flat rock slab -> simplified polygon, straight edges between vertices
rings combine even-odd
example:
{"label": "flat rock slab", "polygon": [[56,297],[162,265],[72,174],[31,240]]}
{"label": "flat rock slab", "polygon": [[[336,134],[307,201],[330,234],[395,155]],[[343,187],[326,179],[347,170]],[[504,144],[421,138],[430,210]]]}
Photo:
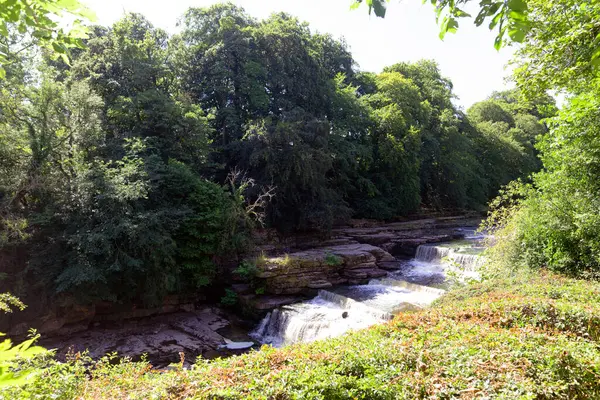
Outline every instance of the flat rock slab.
{"label": "flat rock slab", "polygon": [[331,282],[323,280],[319,281],[315,281],[308,284],[308,287],[312,289],[323,289],[332,287],[333,285]]}
{"label": "flat rock slab", "polygon": [[271,310],[282,306],[291,304],[299,302],[306,299],[302,296],[283,296],[263,295],[258,296],[253,296],[249,301],[252,307],[257,310],[264,311]]}
{"label": "flat rock slab", "polygon": [[[299,294],[308,289],[321,289],[330,287],[336,284],[343,283],[347,279],[362,279],[382,276],[382,270],[378,268],[378,263],[396,261],[393,256],[379,247],[364,243],[349,243],[295,252],[282,256],[268,258],[263,266],[258,266],[259,271],[257,277],[264,280],[264,286],[268,294],[282,295]],[[362,272],[351,272],[358,269]]]}
{"label": "flat rock slab", "polygon": [[57,359],[62,360],[69,351],[81,352],[88,350],[91,357],[96,359],[108,353],[117,353],[119,357],[130,357],[137,360],[143,354],[147,354],[150,361],[155,367],[163,367],[171,363],[180,361],[180,352],[184,352],[186,362],[193,363],[197,357],[215,353],[221,346],[225,345],[227,340],[215,331],[227,326],[229,322],[214,309],[206,308],[195,312],[175,313],[126,322],[118,327],[97,327],[66,337],[57,337],[41,340],[40,345],[57,350]]}

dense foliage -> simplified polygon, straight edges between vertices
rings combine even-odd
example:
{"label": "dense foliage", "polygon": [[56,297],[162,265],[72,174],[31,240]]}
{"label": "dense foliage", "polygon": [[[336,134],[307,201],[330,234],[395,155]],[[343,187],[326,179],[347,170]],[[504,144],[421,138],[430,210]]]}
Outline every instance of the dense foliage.
{"label": "dense foliage", "polygon": [[183,16],[181,33],[174,36],[152,26],[142,15],[130,14],[110,27],[92,27],[84,49],[73,50],[70,66],[36,54],[37,43],[31,35],[11,31],[11,40],[25,44],[28,50],[15,55],[4,81],[0,81],[0,164],[1,246],[25,248],[29,256],[27,274],[56,292],[76,293],[83,299],[156,302],[165,294],[193,291],[211,284],[219,275],[217,267],[224,257],[232,259],[249,244],[248,231],[257,223],[265,223],[286,234],[299,230],[326,230],[352,216],[390,219],[413,213],[423,206],[438,209],[482,209],[501,186],[540,168],[533,147],[536,136],[546,131],[539,108],[553,109],[553,100],[546,98],[535,107],[522,103],[517,93],[499,94],[464,113],[453,104],[452,82],[442,76],[435,62],[398,63],[377,74],[358,71],[345,43],[327,35],[311,32],[307,24],[281,13],[258,22],[233,4],[223,4],[201,9],[192,8]]}
{"label": "dense foliage", "polygon": [[[567,278],[554,272],[596,279],[600,276],[600,154],[599,5],[593,2],[531,0],[499,2],[484,0],[478,24],[490,18],[499,31],[498,47],[505,33],[525,45],[518,50],[516,77],[520,89],[494,94],[463,113],[453,105],[452,85],[431,61],[394,64],[378,74],[357,71],[344,44],[326,35],[315,34],[295,19],[282,13],[258,22],[231,4],[191,10],[184,16],[182,34],[170,37],[138,15],[130,15],[109,28],[95,27],[85,50],[76,51],[71,69],[48,59],[40,64],[26,52],[11,61],[5,82],[0,82],[0,244],[4,250],[22,246],[29,252],[29,273],[45,278],[50,288],[98,299],[157,301],[162,294],[205,287],[215,278],[217,257],[244,249],[248,231],[257,220],[287,231],[328,228],[350,216],[392,219],[423,207],[480,209],[506,183],[494,203],[487,226],[497,230],[483,281],[449,293],[431,310],[401,314],[389,323],[329,340],[262,351],[213,362],[198,361],[192,370],[153,371],[148,363],[117,362],[109,356],[96,362],[78,354],[64,364],[39,355],[16,360],[28,348],[0,345],[0,379],[17,380],[37,371],[24,385],[0,391],[0,398],[204,398],[599,398],[600,287],[597,282]],[[432,1],[440,13],[443,33],[455,30],[465,1]],[[566,92],[566,106],[558,112],[546,89]],[[14,296],[0,294],[0,309],[23,306]],[[367,1],[379,16],[385,12],[383,0]],[[15,31],[10,40],[33,41]],[[236,273],[252,273],[242,264]]]}
{"label": "dense foliage", "polygon": [[526,40],[526,46],[520,49],[516,79],[530,98],[548,88],[565,92],[567,96],[566,104],[556,117],[547,120],[550,130],[537,145],[544,169],[533,176],[531,184],[515,183],[496,201],[496,208],[488,223],[493,227],[500,228],[498,244],[492,251],[493,261],[500,265],[516,267],[526,266],[535,268],[544,267],[571,275],[598,278],[600,274],[600,245],[598,184],[600,180],[600,153],[598,147],[600,132],[597,125],[600,118],[598,96],[600,92],[596,50],[598,39],[598,21],[600,17],[600,5],[593,2],[580,3],[565,0],[552,2],[532,1],[528,3],[534,8],[532,29]]}

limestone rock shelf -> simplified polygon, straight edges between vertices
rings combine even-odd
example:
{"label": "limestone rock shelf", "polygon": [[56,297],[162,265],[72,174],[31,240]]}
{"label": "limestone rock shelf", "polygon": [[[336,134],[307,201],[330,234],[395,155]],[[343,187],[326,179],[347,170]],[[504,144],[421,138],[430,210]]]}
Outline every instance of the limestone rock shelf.
{"label": "limestone rock shelf", "polygon": [[[457,216],[373,225],[368,221],[355,221],[351,226],[334,229],[330,238],[318,240],[310,236],[298,236],[277,241],[272,238],[268,244],[263,243],[257,248],[263,256],[258,267],[258,285],[265,291],[263,295],[235,290],[241,295],[241,299],[248,309],[263,312],[282,304],[289,304],[289,296],[314,296],[317,289],[325,289],[346,284],[354,285],[367,283],[370,279],[386,277],[390,271],[401,269],[401,263],[397,258],[408,258],[414,256],[417,248],[422,245],[450,241],[464,238],[464,233],[458,227],[479,225],[480,218]],[[278,296],[283,296],[281,302],[277,300]]]}
{"label": "limestone rock shelf", "polygon": [[298,294],[304,292],[308,289],[320,289],[336,285],[356,282],[386,275],[386,272],[378,267],[378,263],[385,263],[387,269],[396,260],[392,255],[378,247],[367,244],[356,243],[334,246],[322,247],[314,249],[292,253],[281,256],[267,258],[263,265],[259,265],[257,277],[263,281],[266,293],[280,295]]}

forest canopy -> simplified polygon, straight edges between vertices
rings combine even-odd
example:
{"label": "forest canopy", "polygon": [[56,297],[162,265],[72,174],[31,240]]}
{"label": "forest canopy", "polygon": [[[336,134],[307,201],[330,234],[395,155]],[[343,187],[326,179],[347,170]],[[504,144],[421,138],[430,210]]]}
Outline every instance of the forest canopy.
{"label": "forest canopy", "polygon": [[183,15],[181,32],[175,36],[155,27],[141,15],[130,13],[110,27],[93,26],[81,47],[72,49],[68,66],[40,47],[35,35],[10,29],[10,40],[28,50],[13,55],[0,86],[0,243],[4,251],[27,248],[28,272],[58,293],[69,292],[91,299],[158,301],[166,293],[191,291],[210,285],[218,274],[219,259],[244,251],[249,245],[250,230],[258,226],[274,227],[283,234],[306,230],[324,232],[352,217],[388,220],[416,213],[420,209],[484,210],[501,186],[540,169],[536,139],[547,130],[544,119],[556,113],[553,100],[545,95],[526,102],[517,90],[497,93],[464,112],[455,105],[453,87],[434,61],[402,62],[385,68],[381,73],[359,71],[344,41],[310,30],[308,24],[282,12],[258,21],[230,3],[190,9]]}

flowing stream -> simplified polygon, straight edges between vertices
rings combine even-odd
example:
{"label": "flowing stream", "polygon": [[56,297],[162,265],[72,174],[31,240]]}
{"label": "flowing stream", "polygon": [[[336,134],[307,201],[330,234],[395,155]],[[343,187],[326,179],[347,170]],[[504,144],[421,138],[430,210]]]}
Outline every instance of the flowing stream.
{"label": "flowing stream", "polygon": [[257,341],[278,347],[299,342],[308,342],[340,335],[350,330],[361,329],[393,318],[395,314],[406,311],[418,310],[429,305],[436,299],[443,294],[448,271],[467,278],[477,278],[477,270],[484,260],[479,254],[483,249],[481,242],[483,236],[474,234],[472,230],[465,230],[465,240],[435,245],[423,245],[418,247],[415,258],[403,263],[400,270],[389,274],[387,278],[371,280],[367,285],[345,286],[329,290],[320,290],[314,299],[282,307],[269,313],[250,335]]}

